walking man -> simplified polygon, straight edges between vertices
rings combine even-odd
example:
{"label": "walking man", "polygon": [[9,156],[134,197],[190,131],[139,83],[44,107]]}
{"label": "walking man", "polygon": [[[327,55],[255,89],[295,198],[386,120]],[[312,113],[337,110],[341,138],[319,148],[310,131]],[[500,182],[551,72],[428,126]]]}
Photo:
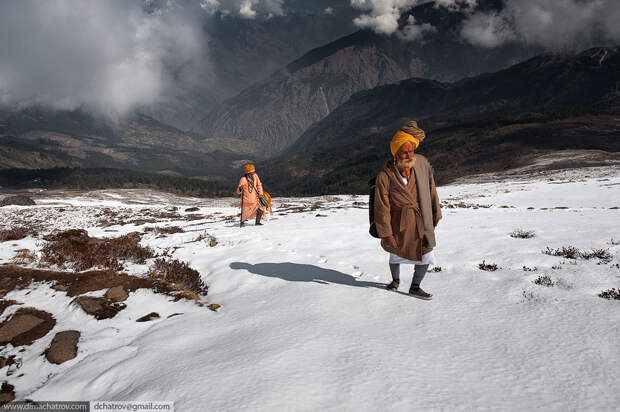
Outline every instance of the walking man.
{"label": "walking man", "polygon": [[416,121],[408,121],[393,137],[390,146],[392,157],[378,175],[376,181],[374,214],[377,231],[381,240],[381,247],[390,254],[389,265],[393,281],[387,285],[387,290],[397,290],[400,282],[400,264],[415,265],[413,278],[408,295],[427,300],[432,299],[432,295],[421,289],[420,285],[426,274],[429,264],[436,264],[433,249],[436,243],[434,229],[442,216],[431,165],[425,157],[414,152],[425,138],[425,132],[419,128]]}
{"label": "walking man", "polygon": [[237,194],[241,195],[241,220],[240,227],[244,227],[244,221],[255,217],[255,225],[262,225],[261,219],[266,219],[266,215],[263,207],[260,202],[260,199],[263,195],[263,190],[261,182],[255,171],[255,166],[250,164],[244,166],[245,174],[240,180],[237,190]]}

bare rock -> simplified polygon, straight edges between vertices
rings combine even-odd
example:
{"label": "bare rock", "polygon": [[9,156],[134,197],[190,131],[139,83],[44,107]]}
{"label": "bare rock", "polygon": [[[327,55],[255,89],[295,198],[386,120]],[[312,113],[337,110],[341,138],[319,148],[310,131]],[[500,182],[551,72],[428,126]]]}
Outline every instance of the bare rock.
{"label": "bare rock", "polygon": [[0,201],[0,207],[11,205],[27,206],[31,206],[36,204],[33,199],[27,196],[22,195],[19,195],[15,196],[10,196],[6,197]]}
{"label": "bare rock", "polygon": [[215,311],[216,311],[222,306],[218,304],[211,304],[207,306],[210,310]]}
{"label": "bare rock", "polygon": [[29,345],[36,340],[44,336],[55,326],[56,322],[52,315],[47,312],[38,310],[34,308],[21,308],[7,321],[0,323],[0,344],[5,344],[10,342],[13,346]]}
{"label": "bare rock", "polygon": [[87,313],[99,320],[111,318],[115,316],[120,311],[124,309],[127,306],[118,302],[114,302],[105,298],[97,297],[79,296],[73,301]]}
{"label": "bare rock", "polygon": [[0,328],[0,342],[5,343],[9,342],[17,336],[34,328],[44,322],[42,319],[32,315],[18,315],[13,317]]}
{"label": "bare rock", "polygon": [[60,284],[56,284],[51,287],[51,288],[57,291],[64,291],[64,292],[68,291],[69,287],[66,285]]}
{"label": "bare rock", "polygon": [[63,331],[56,334],[51,343],[49,348],[45,351],[45,355],[48,361],[55,364],[61,364],[76,357],[78,348],[77,346],[80,336],[80,331],[70,330],[68,331]]}
{"label": "bare rock", "polygon": [[172,318],[172,317],[181,315],[184,313],[180,313],[176,312],[178,313],[173,313],[167,316],[169,317],[166,318]]}
{"label": "bare rock", "polygon": [[210,247],[214,247],[217,246],[218,243],[217,242],[215,239],[211,239],[209,243]]}
{"label": "bare rock", "polygon": [[185,212],[193,212],[201,210],[197,207],[190,207],[185,209]]}
{"label": "bare rock", "polygon": [[111,288],[106,292],[104,296],[109,299],[115,301],[120,302],[124,301],[128,298],[128,294],[123,287],[124,286],[116,286]]}
{"label": "bare rock", "polygon": [[151,321],[151,320],[159,318],[161,316],[156,312],[152,312],[136,320],[136,322],[144,322]]}
{"label": "bare rock", "polygon": [[3,382],[1,386],[0,387],[0,405],[3,405],[14,400],[15,398],[14,386],[7,383],[8,382]]}

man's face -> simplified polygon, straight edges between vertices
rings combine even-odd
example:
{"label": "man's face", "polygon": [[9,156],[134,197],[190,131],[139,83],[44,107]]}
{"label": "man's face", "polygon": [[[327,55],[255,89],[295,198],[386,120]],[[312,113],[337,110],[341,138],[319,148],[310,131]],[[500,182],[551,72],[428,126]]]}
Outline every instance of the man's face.
{"label": "man's face", "polygon": [[399,149],[396,154],[397,165],[403,167],[412,167],[415,163],[414,149],[414,145],[410,142],[405,142]]}

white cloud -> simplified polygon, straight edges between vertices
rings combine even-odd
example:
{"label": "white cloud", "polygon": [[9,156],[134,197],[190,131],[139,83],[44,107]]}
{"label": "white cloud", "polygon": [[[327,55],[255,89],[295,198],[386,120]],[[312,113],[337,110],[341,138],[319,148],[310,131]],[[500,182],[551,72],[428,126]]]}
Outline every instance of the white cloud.
{"label": "white cloud", "polygon": [[244,0],[241,4],[239,10],[239,15],[244,18],[250,19],[254,19],[256,16],[256,11],[252,9],[252,1],[250,0]]}
{"label": "white cloud", "polygon": [[0,103],[22,107],[33,105],[43,105],[59,109],[71,109],[86,107],[116,120],[137,107],[154,103],[169,96],[184,84],[198,81],[192,69],[196,64],[208,72],[208,67],[200,22],[194,19],[195,12],[171,3],[162,8],[153,7],[150,13],[145,12],[143,6],[153,6],[152,2],[142,3],[138,1],[60,0],[21,0],[17,2],[2,2],[0,14]]}
{"label": "white cloud", "polygon": [[324,13],[329,15],[333,14],[334,10],[332,7],[328,7],[324,9]]}
{"label": "white cloud", "polygon": [[436,29],[431,25],[427,23],[421,24],[417,24],[413,15],[408,16],[408,23],[401,31],[397,32],[398,37],[404,40],[411,41],[415,41],[423,39],[424,35],[428,33],[436,31]]}
{"label": "white cloud", "polygon": [[500,14],[489,14],[477,13],[465,22],[462,32],[464,38],[471,43],[487,47],[495,47],[509,41],[517,41],[550,49],[579,49],[603,42],[620,42],[620,1],[616,0],[508,0],[505,8]]}
{"label": "white cloud", "polygon": [[254,19],[260,16],[267,18],[284,15],[283,4],[285,0],[201,0],[200,6],[209,14],[221,13],[224,16],[234,16],[249,19]]}

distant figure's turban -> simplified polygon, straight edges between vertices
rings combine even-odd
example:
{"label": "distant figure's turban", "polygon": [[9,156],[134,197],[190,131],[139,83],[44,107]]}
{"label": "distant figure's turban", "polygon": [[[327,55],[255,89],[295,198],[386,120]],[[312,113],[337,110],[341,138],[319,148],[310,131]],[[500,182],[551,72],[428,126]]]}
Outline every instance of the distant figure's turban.
{"label": "distant figure's turban", "polygon": [[397,152],[403,144],[407,142],[411,142],[415,147],[417,149],[421,141],[423,141],[426,136],[424,131],[419,128],[416,121],[409,121],[394,135],[390,144],[390,149],[393,156],[395,156]]}
{"label": "distant figure's turban", "polygon": [[255,171],[255,166],[251,164],[249,164],[244,166],[245,172],[247,174]]}

